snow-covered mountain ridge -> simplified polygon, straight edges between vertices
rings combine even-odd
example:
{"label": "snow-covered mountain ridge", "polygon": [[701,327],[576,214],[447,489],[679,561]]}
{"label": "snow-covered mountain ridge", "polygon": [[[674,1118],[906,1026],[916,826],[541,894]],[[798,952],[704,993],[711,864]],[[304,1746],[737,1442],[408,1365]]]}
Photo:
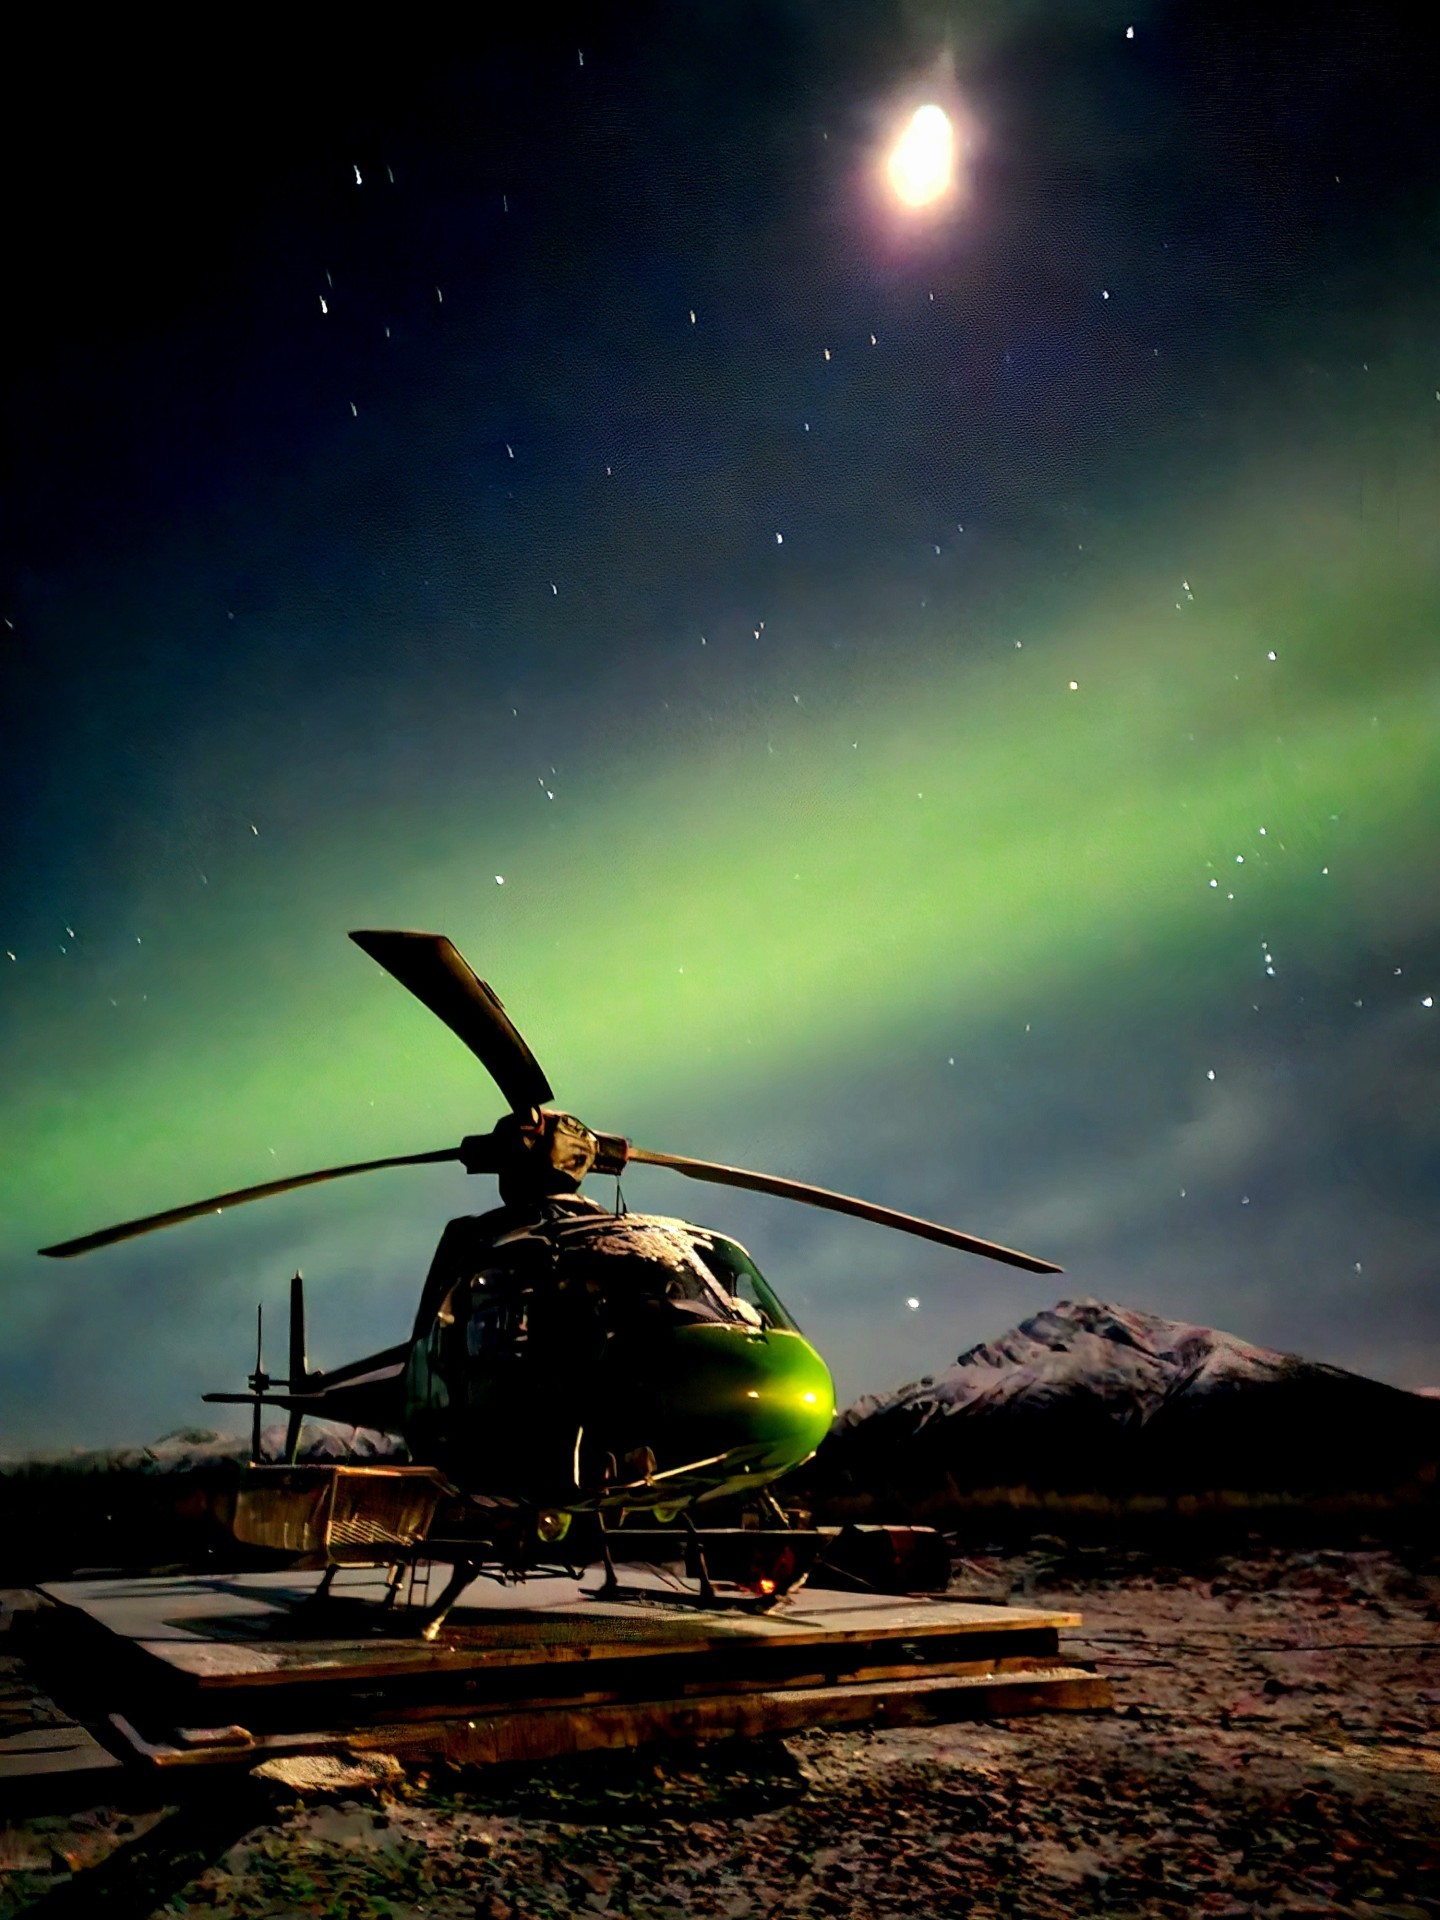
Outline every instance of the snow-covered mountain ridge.
{"label": "snow-covered mountain ridge", "polygon": [[869,1490],[891,1494],[902,1505],[943,1492],[1021,1486],[1040,1490],[1170,1493],[1221,1489],[1314,1493],[1388,1488],[1433,1474],[1440,1455],[1440,1407],[1435,1400],[1295,1355],[1261,1347],[1226,1332],[1088,1298],[1059,1302],[994,1341],[971,1347],[943,1371],[885,1394],[867,1395],[840,1414],[813,1467],[816,1485],[836,1492]]}
{"label": "snow-covered mountain ridge", "polygon": [[854,1426],[881,1411],[902,1405],[912,1407],[922,1420],[958,1411],[982,1400],[994,1405],[1076,1394],[1113,1403],[1118,1416],[1145,1421],[1178,1393],[1200,1393],[1237,1383],[1275,1381],[1306,1367],[1340,1381],[1360,1377],[1249,1343],[1234,1335],[1089,1298],[1062,1302],[1031,1317],[995,1341],[979,1344],[961,1353],[947,1370],[887,1393],[864,1396],[837,1417],[838,1427]]}

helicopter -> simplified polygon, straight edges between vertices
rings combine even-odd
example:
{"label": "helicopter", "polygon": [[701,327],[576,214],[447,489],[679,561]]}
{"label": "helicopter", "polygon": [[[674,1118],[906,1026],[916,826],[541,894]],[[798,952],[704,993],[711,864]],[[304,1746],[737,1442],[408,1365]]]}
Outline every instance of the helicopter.
{"label": "helicopter", "polygon": [[[497,1178],[500,1206],[444,1227],[406,1340],[325,1372],[308,1366],[302,1278],[292,1280],[288,1376],[271,1378],[259,1350],[246,1393],[208,1393],[205,1400],[252,1405],[254,1483],[239,1498],[232,1529],[243,1542],[281,1547],[324,1567],[323,1593],[341,1564],[389,1565],[392,1601],[407,1561],[449,1562],[453,1576],[421,1630],[432,1639],[456,1597],[478,1572],[523,1579],[571,1534],[616,1584],[608,1532],[636,1514],[658,1526],[684,1525],[705,1598],[715,1594],[693,1509],[739,1500],[783,1531],[787,1524],[772,1487],[813,1455],[835,1417],[834,1388],[828,1368],[743,1246],[727,1236],[676,1218],[623,1211],[617,1182],[630,1163],[664,1167],[694,1180],[755,1191],[853,1216],[1037,1273],[1061,1271],[1053,1263],[873,1203],[779,1176],[639,1147],[553,1107],[551,1085],[496,994],[443,934],[359,929],[349,937],[453,1032],[487,1070],[508,1107],[488,1133],[467,1136],[456,1146],[321,1169],[219,1194],[40,1249],[66,1259],[225,1209],[319,1183],[395,1167],[451,1162]],[[310,1469],[296,1465],[305,1418],[318,1417],[401,1436],[414,1466]],[[261,1406],[287,1410],[283,1462],[259,1464]],[[615,1177],[618,1203],[612,1211],[579,1191],[590,1175]],[[771,1595],[803,1572],[794,1556],[751,1584]]]}

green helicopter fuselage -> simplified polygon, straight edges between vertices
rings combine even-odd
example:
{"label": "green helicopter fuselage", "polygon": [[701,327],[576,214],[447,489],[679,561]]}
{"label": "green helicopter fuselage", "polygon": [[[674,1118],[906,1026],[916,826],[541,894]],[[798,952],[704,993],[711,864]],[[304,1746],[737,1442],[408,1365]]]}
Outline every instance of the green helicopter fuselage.
{"label": "green helicopter fuselage", "polygon": [[610,1213],[576,1194],[450,1223],[437,1249],[403,1367],[401,1428],[413,1458],[438,1465],[456,1485],[555,1510],[684,1509],[701,1501],[755,1493],[811,1456],[834,1418],[831,1374],[745,1252],[732,1240],[671,1218]]}

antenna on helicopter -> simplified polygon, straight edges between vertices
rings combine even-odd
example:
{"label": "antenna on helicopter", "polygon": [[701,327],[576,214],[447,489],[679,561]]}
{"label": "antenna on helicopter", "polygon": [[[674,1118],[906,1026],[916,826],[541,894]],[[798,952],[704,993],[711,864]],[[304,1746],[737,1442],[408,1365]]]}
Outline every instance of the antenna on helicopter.
{"label": "antenna on helicopter", "polygon": [[263,1368],[263,1303],[257,1303],[257,1342],[255,1367],[247,1382],[253,1397],[251,1452],[252,1465],[261,1461],[261,1413],[263,1397],[272,1383]]}
{"label": "antenna on helicopter", "polygon": [[[290,1281],[289,1366],[288,1391],[293,1394],[307,1391],[310,1383],[306,1347],[306,1327],[303,1278],[298,1268]],[[304,1417],[303,1409],[292,1407],[288,1414],[284,1451],[286,1464],[294,1464],[297,1458]]]}
{"label": "antenna on helicopter", "polygon": [[[306,1350],[306,1322],[303,1279],[298,1269],[290,1281],[290,1308],[288,1345],[289,1373],[284,1379],[270,1376],[263,1367],[263,1303],[257,1303],[257,1339],[255,1368],[247,1380],[252,1406],[251,1461],[256,1465],[262,1463],[261,1411],[263,1402],[278,1388],[288,1394],[305,1393],[320,1375],[309,1372]],[[284,1464],[295,1464],[304,1418],[304,1410],[293,1406],[289,1409],[282,1456]],[[234,1400],[242,1396],[221,1396]]]}

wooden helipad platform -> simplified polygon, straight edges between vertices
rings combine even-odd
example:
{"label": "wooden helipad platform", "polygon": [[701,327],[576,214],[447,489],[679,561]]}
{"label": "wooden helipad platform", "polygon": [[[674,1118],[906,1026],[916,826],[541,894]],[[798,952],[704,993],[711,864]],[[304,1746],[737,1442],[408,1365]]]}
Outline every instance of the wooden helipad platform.
{"label": "wooden helipad platform", "polygon": [[619,1597],[600,1598],[596,1575],[503,1588],[477,1580],[432,1646],[412,1635],[403,1615],[381,1610],[379,1577],[357,1569],[317,1604],[314,1575],[274,1574],[71,1581],[48,1586],[47,1640],[64,1648],[78,1715],[123,1759],[166,1770],[244,1765],[283,1754],[384,1750],[405,1759],[443,1758],[466,1763],[529,1760],[656,1739],[780,1733],[818,1725],[893,1724],[1109,1705],[1106,1683],[1061,1659],[1059,1635],[1080,1616],[1052,1610],[983,1606],[943,1596],[897,1597],[802,1589],[765,1614],[700,1607],[654,1572],[628,1569]]}
{"label": "wooden helipad platform", "polygon": [[466,1592],[434,1645],[404,1632],[403,1617],[376,1605],[384,1584],[367,1570],[341,1580],[324,1606],[308,1607],[318,1576],[294,1573],[89,1580],[49,1584],[43,1593],[202,1689],[241,1688],[447,1673],[485,1674],[639,1660],[745,1652],[762,1663],[772,1650],[873,1648],[963,1639],[981,1652],[998,1635],[1008,1651],[1055,1651],[1058,1630],[1080,1624],[1074,1612],[979,1605],[946,1596],[873,1596],[806,1588],[764,1613],[702,1608],[654,1574],[632,1569],[617,1599],[599,1598],[596,1580],[538,1579],[513,1588],[478,1579]]}

